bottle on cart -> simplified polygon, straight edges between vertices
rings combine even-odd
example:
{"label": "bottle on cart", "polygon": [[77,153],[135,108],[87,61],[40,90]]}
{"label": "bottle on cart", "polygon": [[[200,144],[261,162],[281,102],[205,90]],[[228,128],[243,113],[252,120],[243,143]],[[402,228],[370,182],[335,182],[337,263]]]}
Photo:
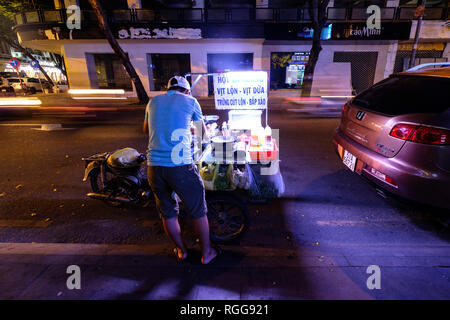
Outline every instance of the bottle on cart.
{"label": "bottle on cart", "polygon": [[228,137],[229,135],[229,129],[227,123],[228,122],[223,122],[222,125],[222,136],[224,137]]}
{"label": "bottle on cart", "polygon": [[271,149],[273,148],[272,136],[272,132],[271,128],[267,125],[264,130],[264,134],[265,140],[264,138],[264,143],[266,147],[266,148]]}

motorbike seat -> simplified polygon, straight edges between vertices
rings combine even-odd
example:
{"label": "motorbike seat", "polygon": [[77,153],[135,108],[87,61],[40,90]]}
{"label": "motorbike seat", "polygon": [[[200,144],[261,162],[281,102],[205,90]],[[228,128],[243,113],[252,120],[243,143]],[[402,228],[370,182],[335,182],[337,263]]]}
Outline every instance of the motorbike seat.
{"label": "motorbike seat", "polygon": [[146,156],[140,153],[136,150],[132,148],[124,148],[115,151],[109,156],[107,160],[107,164],[111,167],[116,168],[129,168],[138,167],[146,160]]}

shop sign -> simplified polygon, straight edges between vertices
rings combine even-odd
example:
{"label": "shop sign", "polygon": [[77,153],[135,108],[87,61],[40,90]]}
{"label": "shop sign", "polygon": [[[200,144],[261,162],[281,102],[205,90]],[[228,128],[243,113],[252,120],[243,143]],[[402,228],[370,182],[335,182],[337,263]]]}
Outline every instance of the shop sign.
{"label": "shop sign", "polygon": [[368,28],[366,22],[357,22],[353,23],[334,23],[331,35],[331,39],[342,40],[407,40],[410,38],[411,22],[381,22],[381,28]]}
{"label": "shop sign", "polygon": [[118,38],[121,39],[202,39],[202,34],[201,29],[197,28],[151,28],[141,28],[129,27],[127,28],[123,28],[118,30]]}
{"label": "shop sign", "polygon": [[267,72],[263,71],[240,71],[235,72],[217,73],[213,74],[214,93],[216,109],[266,109],[268,101],[267,88]]}
{"label": "shop sign", "polygon": [[[321,40],[407,40],[410,38],[411,22],[407,21],[403,22],[389,22],[381,21],[380,28],[369,28],[366,22],[334,22],[325,26],[322,30],[321,35]],[[270,40],[311,40],[313,33],[312,24],[308,23],[265,23],[264,30],[265,39]]]}
{"label": "shop sign", "polygon": [[[305,40],[312,39],[314,30],[312,24],[308,23],[286,23],[278,24],[268,23],[264,25],[264,35],[265,39],[270,40]],[[322,40],[327,40],[331,38],[333,24],[328,24],[322,29],[320,39]]]}

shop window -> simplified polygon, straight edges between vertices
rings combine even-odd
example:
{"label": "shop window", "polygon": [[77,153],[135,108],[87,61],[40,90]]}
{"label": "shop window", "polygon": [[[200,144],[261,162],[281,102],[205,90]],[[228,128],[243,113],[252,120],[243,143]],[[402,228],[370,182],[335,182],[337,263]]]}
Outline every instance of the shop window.
{"label": "shop window", "polygon": [[[400,0],[399,5],[399,6],[412,7],[416,7],[422,3],[422,0]],[[447,0],[427,0],[426,3],[426,7],[445,7]]]}
{"label": "shop window", "polygon": [[287,89],[301,89],[303,82],[304,70],[309,58],[309,52],[272,52],[271,55],[270,84],[270,90]]}
{"label": "shop window", "polygon": [[346,7],[367,7],[371,5],[377,5],[380,7],[385,7],[386,5],[386,0],[335,0],[334,3],[333,7],[345,8]]}
{"label": "shop window", "polygon": [[151,9],[156,10],[154,9],[174,8],[192,8],[193,4],[193,0],[141,0],[141,7],[144,9]]}
{"label": "shop window", "polygon": [[126,91],[133,91],[132,83],[130,78],[119,58],[114,54],[87,54],[87,65],[92,88],[107,89],[123,89]]}
{"label": "shop window", "polygon": [[307,5],[307,1],[305,0],[269,0],[268,3],[268,7],[271,8],[294,8],[303,7]]}
{"label": "shop window", "polygon": [[[208,73],[217,73],[231,71],[244,71],[253,69],[253,53],[222,53],[220,54],[207,54],[207,67]],[[209,95],[213,95],[214,91],[213,85],[213,81],[212,77],[208,77],[208,89]]]}
{"label": "shop window", "polygon": [[53,9],[58,9],[56,8],[57,4],[53,1],[55,0],[41,0],[37,2],[35,0],[28,5],[36,9],[48,9],[46,10]]}
{"label": "shop window", "polygon": [[256,5],[256,1],[252,0],[205,0],[205,7],[208,8],[254,8]]}
{"label": "shop window", "polygon": [[167,90],[167,84],[169,79],[173,76],[178,75],[183,76],[186,74],[191,72],[190,65],[190,54],[148,54],[147,57],[149,69],[150,86],[150,90],[155,91],[163,91]]}
{"label": "shop window", "polygon": [[361,92],[372,85],[374,82],[375,73],[377,62],[378,56],[378,52],[334,52],[333,62],[349,62],[351,65],[351,83],[353,90],[357,93]]}
{"label": "shop window", "polygon": [[[128,9],[128,4],[127,0],[102,0],[101,3],[102,7],[106,10],[123,10]],[[84,10],[93,10],[88,0],[79,0],[79,4],[81,9]]]}
{"label": "shop window", "polygon": [[[443,57],[443,51],[441,50],[425,50],[418,48],[415,59],[415,66],[425,63],[434,63],[447,62],[447,58]],[[411,56],[411,50],[398,50],[396,56],[394,68],[394,73],[405,71],[409,68],[409,60]]]}

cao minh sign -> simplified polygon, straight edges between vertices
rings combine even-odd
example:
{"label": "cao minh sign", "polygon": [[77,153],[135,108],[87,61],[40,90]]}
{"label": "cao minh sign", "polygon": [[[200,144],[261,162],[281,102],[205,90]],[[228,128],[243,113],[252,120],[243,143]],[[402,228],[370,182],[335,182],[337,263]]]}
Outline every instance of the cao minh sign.
{"label": "cao minh sign", "polygon": [[241,72],[235,72],[217,73],[213,74],[214,92],[216,109],[266,109],[268,97],[267,90],[267,72],[263,71],[243,71]]}

